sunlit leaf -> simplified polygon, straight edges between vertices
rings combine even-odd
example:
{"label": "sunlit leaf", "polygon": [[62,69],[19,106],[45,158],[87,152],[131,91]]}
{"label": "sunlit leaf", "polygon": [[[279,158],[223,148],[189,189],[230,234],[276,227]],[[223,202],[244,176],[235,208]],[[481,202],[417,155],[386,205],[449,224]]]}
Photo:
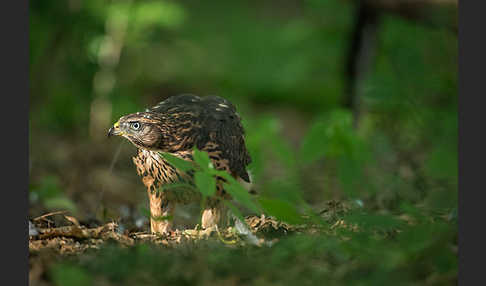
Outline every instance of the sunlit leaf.
{"label": "sunlit leaf", "polygon": [[159,152],[160,155],[173,166],[178,169],[184,172],[186,172],[194,168],[194,164],[192,162],[184,160],[169,153],[163,152]]}
{"label": "sunlit leaf", "polygon": [[179,3],[164,1],[151,1],[149,2],[137,2],[134,6],[135,11],[133,21],[133,23],[137,29],[143,29],[148,28],[152,26],[157,26],[169,28],[174,28],[180,26],[183,22],[185,18],[185,12]]}
{"label": "sunlit leaf", "polygon": [[195,183],[201,193],[205,196],[211,196],[215,193],[216,189],[216,183],[215,178],[210,174],[202,171],[199,171],[195,172],[194,177]]}
{"label": "sunlit leaf", "polygon": [[201,151],[196,148],[194,148],[194,151],[193,156],[194,160],[201,168],[205,170],[208,169],[212,169],[213,167],[212,163],[207,152]]}

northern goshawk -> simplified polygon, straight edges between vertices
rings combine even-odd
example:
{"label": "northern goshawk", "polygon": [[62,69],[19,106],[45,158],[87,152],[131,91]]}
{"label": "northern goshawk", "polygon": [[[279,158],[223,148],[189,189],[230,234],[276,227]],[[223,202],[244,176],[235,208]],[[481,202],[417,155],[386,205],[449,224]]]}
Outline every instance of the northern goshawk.
{"label": "northern goshawk", "polygon": [[[250,182],[249,174],[246,169],[251,160],[245,145],[244,130],[241,124],[241,119],[234,106],[228,100],[215,96],[200,97],[188,94],[171,97],[144,111],[126,115],[120,118],[109,130],[108,136],[117,135],[126,138],[138,148],[138,153],[133,158],[138,173],[147,189],[150,205],[152,233],[167,233],[171,228],[171,220],[161,220],[156,218],[173,216],[176,204],[184,204],[201,199],[200,192],[180,192],[164,190],[164,185],[181,182],[192,182],[192,175],[178,170],[162,157],[159,152],[166,152],[185,160],[192,161],[194,147],[207,153],[215,169],[226,171],[236,179]],[[219,223],[223,215],[221,198],[230,198],[223,188],[223,178],[218,178],[216,184],[216,196],[207,200],[203,211],[201,224],[204,229]]]}

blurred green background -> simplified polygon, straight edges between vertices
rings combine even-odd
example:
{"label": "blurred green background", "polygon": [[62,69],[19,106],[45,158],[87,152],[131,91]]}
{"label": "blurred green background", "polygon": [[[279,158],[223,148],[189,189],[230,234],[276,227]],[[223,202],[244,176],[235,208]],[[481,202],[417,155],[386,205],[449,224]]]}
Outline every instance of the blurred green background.
{"label": "blurred green background", "polygon": [[[282,1],[109,1],[96,0],[42,1],[30,1],[30,76],[29,157],[30,163],[29,218],[51,211],[67,209],[81,219],[116,220],[141,218],[140,208],[147,205],[146,193],[131,161],[136,149],[124,140],[106,138],[107,130],[122,115],[142,110],[170,96],[182,93],[223,96],[235,104],[244,121],[247,144],[254,162],[250,166],[257,191],[263,196],[290,202],[298,207],[304,202],[318,213],[330,199],[354,202],[368,211],[381,214],[400,214],[411,208],[455,218],[457,211],[457,1],[419,1],[414,5],[384,4],[368,5],[372,20],[363,33],[365,47],[357,52],[352,49],[356,31],[360,31],[359,13],[364,6],[357,1],[332,0]],[[358,67],[356,75],[349,72],[349,65]],[[449,231],[455,236],[457,225],[451,224]]]}

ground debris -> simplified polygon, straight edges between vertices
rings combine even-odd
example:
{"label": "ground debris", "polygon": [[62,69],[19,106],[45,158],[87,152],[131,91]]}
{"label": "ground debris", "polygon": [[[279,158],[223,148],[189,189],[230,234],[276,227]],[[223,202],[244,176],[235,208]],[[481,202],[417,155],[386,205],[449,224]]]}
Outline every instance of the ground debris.
{"label": "ground debris", "polygon": [[66,226],[41,228],[36,226],[37,233],[29,236],[29,252],[34,252],[46,249],[56,250],[62,254],[78,253],[92,248],[97,249],[103,243],[110,240],[115,241],[124,246],[129,246],[134,244],[134,240],[125,234],[120,234],[118,231],[118,225],[114,222],[107,223],[104,225],[98,227],[90,228],[79,224],[78,220],[73,217],[66,217],[66,219],[74,225]]}
{"label": "ground debris", "polygon": [[351,204],[348,202],[334,200],[330,200],[326,202],[324,207],[320,210],[319,215],[325,220],[330,223],[335,223],[340,220],[341,217],[345,214],[349,212],[352,208]]}
{"label": "ground debris", "polygon": [[[241,246],[249,244],[258,246],[267,245],[272,245],[276,238],[294,231],[296,227],[264,215],[258,216],[248,216],[244,219],[247,225],[245,234],[240,231],[234,226],[222,228],[201,229],[199,225],[192,229],[181,230],[177,229],[165,235],[152,234],[146,231],[129,232],[121,227],[115,222],[110,222],[100,226],[90,227],[81,223],[75,217],[66,215],[62,212],[57,212],[44,215],[29,222],[29,229],[34,231],[29,231],[29,253],[35,253],[47,249],[63,254],[74,254],[81,253],[89,249],[98,249],[105,243],[110,242],[117,243],[125,247],[140,243],[148,243],[168,247],[172,247],[192,245],[202,241],[211,240],[217,240],[228,246]],[[55,225],[50,222],[46,224],[47,216],[60,215],[64,220],[61,224]]]}
{"label": "ground debris", "polygon": [[[189,246],[209,240],[219,241],[228,246],[233,247],[249,245],[262,246],[270,246],[283,237],[291,233],[305,233],[310,234],[322,232],[322,225],[310,223],[309,219],[305,225],[293,225],[264,214],[246,216],[243,222],[235,219],[234,226],[204,229],[197,225],[192,229],[176,229],[165,235],[153,234],[143,228],[126,228],[122,221],[92,224],[79,220],[73,216],[67,215],[65,210],[45,214],[29,220],[29,252],[37,252],[43,249],[49,249],[57,251],[62,254],[83,252],[89,249],[98,249],[105,243],[109,242],[119,244],[124,247],[142,243],[149,243],[165,247]],[[345,228],[349,226],[341,219],[351,208],[350,204],[333,200],[327,202],[319,214],[328,224],[327,232],[332,232],[337,228]]]}
{"label": "ground debris", "polygon": [[94,228],[88,228],[84,226],[77,224],[70,226],[64,226],[60,227],[48,228],[39,229],[39,235],[38,235],[40,239],[56,237],[70,237],[80,239],[95,238],[99,238],[103,235],[109,235],[115,231],[117,226],[116,223],[108,223],[102,226]]}
{"label": "ground debris", "polygon": [[291,225],[285,222],[279,221],[273,217],[268,217],[263,214],[260,216],[247,216],[245,219],[246,222],[253,234],[260,234],[266,237],[273,238],[281,236],[286,235],[291,232],[297,231],[300,227],[299,226]]}

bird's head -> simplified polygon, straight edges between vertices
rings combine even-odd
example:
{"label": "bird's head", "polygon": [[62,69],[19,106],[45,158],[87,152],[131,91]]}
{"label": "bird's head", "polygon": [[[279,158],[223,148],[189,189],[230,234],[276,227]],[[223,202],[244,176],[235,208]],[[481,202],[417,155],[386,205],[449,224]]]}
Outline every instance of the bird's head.
{"label": "bird's head", "polygon": [[132,114],[126,115],[120,118],[108,131],[108,138],[114,135],[121,136],[127,139],[137,147],[140,148],[152,150],[161,150],[162,144],[164,140],[164,128],[161,117],[154,113],[148,112],[140,112]]}

